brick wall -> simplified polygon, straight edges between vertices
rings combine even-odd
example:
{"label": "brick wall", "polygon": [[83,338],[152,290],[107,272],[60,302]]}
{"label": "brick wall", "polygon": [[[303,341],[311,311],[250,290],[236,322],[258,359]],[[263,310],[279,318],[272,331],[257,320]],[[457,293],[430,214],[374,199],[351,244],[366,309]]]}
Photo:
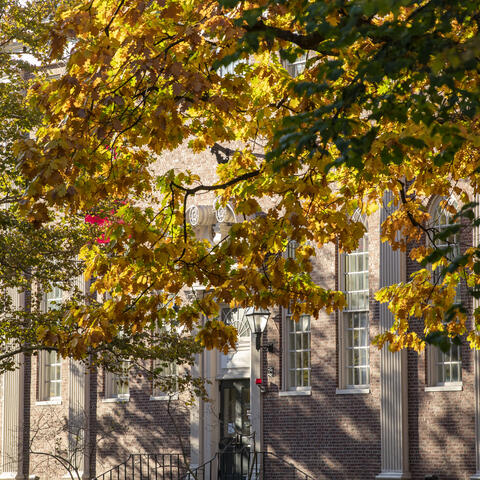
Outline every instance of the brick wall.
{"label": "brick wall", "polygon": [[104,402],[103,388],[104,374],[100,371],[97,375],[98,386],[97,397],[97,423],[96,427],[97,449],[97,464],[96,469],[98,474],[124,461],[130,453],[182,452],[181,443],[188,457],[190,450],[189,436],[190,432],[190,420],[189,411],[185,405],[184,398],[170,400],[170,415],[167,400],[151,400],[151,382],[138,372],[131,372],[130,379],[130,399],[126,402]]}
{"label": "brick wall", "polygon": [[[268,327],[269,339],[275,342],[275,354],[268,354],[268,365],[275,368],[276,376],[269,379],[268,391],[264,397],[264,429],[265,449],[275,452],[316,479],[371,479],[380,472],[379,411],[380,406],[379,353],[375,348],[370,348],[371,382],[371,392],[367,394],[336,394],[338,383],[338,371],[337,324],[339,315],[322,313],[317,319],[311,319],[311,343],[312,385],[311,396],[299,396],[281,397],[277,394],[282,388],[282,368],[283,360],[280,347],[283,335],[281,318],[278,313]],[[337,288],[338,252],[332,244],[317,251],[314,279],[318,284],[331,289]],[[379,216],[375,215],[369,219],[369,232],[370,289],[373,293],[378,286],[379,240],[372,232],[378,231]],[[378,332],[378,309],[371,294],[371,338]],[[274,478],[283,478],[280,470]]]}
{"label": "brick wall", "polygon": [[[412,480],[423,480],[426,475],[436,474],[441,480],[468,479],[475,471],[475,430],[474,423],[475,407],[473,354],[468,345],[463,344],[461,349],[463,391],[426,392],[425,388],[428,384],[427,366],[428,350],[421,354],[409,351],[408,355],[409,441],[409,451]],[[472,242],[471,230],[464,230],[460,240],[462,250]],[[467,296],[465,288],[461,288],[462,303],[471,310],[471,299]],[[418,264],[407,258],[407,276],[418,269]],[[423,333],[423,324],[418,320],[413,326],[418,333]]]}
{"label": "brick wall", "polygon": [[[339,316],[322,314],[312,324],[312,396],[281,397],[277,394],[282,388],[282,327],[281,316],[278,312],[268,328],[269,340],[275,342],[275,354],[269,354],[264,363],[265,379],[268,366],[275,368],[275,376],[269,379],[268,391],[264,396],[264,432],[265,448],[276,453],[318,479],[373,479],[380,471],[380,411],[379,352],[372,346],[370,350],[371,392],[367,395],[335,395],[338,384],[338,331],[337,324]],[[426,475],[435,474],[441,479],[467,479],[475,472],[474,389],[473,354],[467,345],[462,345],[463,387],[462,391],[426,392],[426,353],[408,352],[408,417],[410,469],[413,480],[423,480]],[[370,288],[371,292],[371,339],[378,332],[379,318],[378,304],[373,299],[373,293],[378,287],[379,257],[379,219],[377,215],[369,218]],[[338,252],[334,252],[332,247],[325,247],[317,256],[316,280],[321,286],[339,288],[335,273],[338,268]],[[471,244],[471,232],[465,230],[460,241],[463,246]],[[419,268],[408,259],[407,276]],[[423,334],[423,326],[419,320],[413,327]],[[469,300],[463,288],[461,301],[468,305]],[[282,478],[281,467],[277,464],[277,475],[271,478]]]}
{"label": "brick wall", "polygon": [[[167,410],[168,400],[150,400],[151,390],[150,382],[136,371],[130,374],[130,400],[125,402],[104,402],[103,387],[103,371],[93,371],[90,378],[90,409],[84,414],[88,416],[90,437],[88,450],[79,445],[78,450],[79,454],[90,453],[92,460],[92,476],[96,470],[97,475],[126,460],[131,453],[181,452],[180,438],[188,458],[190,449],[189,438],[189,411],[185,405],[185,398],[175,399],[170,402],[170,416]],[[37,475],[42,479],[61,479],[67,472],[53,458],[43,454],[68,450],[68,430],[62,427],[68,418],[69,410],[68,386],[69,360],[62,361],[62,396],[60,405],[38,403],[38,370],[36,357],[34,357],[32,368],[32,379],[30,392],[31,410],[30,435],[31,451],[40,453],[30,455],[30,473]]]}
{"label": "brick wall", "polygon": [[[262,396],[263,407],[264,449],[276,454],[283,460],[293,464],[316,479],[341,480],[373,479],[380,471],[380,354],[374,347],[370,348],[371,381],[369,394],[336,394],[339,385],[338,324],[341,315],[321,313],[317,319],[312,319],[311,332],[312,395],[298,396],[278,396],[283,389],[282,370],[285,363],[282,348],[284,335],[281,312],[277,310],[269,321],[264,342],[273,341],[275,353],[263,353],[262,376],[268,388]],[[466,479],[475,471],[474,438],[474,385],[472,353],[466,345],[462,346],[463,369],[463,391],[427,392],[426,354],[408,353],[408,416],[410,469],[413,480],[419,480],[430,474],[437,474],[441,480]],[[180,442],[189,453],[190,412],[181,399],[170,402],[171,416],[167,412],[167,402],[150,400],[150,382],[138,372],[130,375],[130,398],[128,402],[104,402],[104,374],[100,370],[91,376],[91,406],[89,412],[91,419],[90,444],[97,446],[92,456],[92,463],[98,474],[125,460],[130,453],[170,451],[180,452]],[[216,179],[214,157],[208,152],[197,155],[182,147],[160,158],[154,169],[159,175],[168,168],[188,168],[199,175],[204,183],[211,183]],[[37,405],[37,360],[33,356],[31,375],[27,374],[27,387],[31,391],[31,434],[36,431],[41,420],[49,416],[64,417],[68,415],[68,362],[64,362],[62,370],[62,405]],[[379,283],[379,211],[369,218],[370,296],[370,338],[378,332],[379,308],[373,297]],[[333,244],[317,251],[314,279],[319,284],[332,289],[338,288],[338,251]],[[43,478],[59,478],[65,473],[36,455],[31,458],[31,472]],[[285,480],[288,468],[281,460],[269,464],[269,480]],[[191,201],[206,204],[213,202],[214,194],[209,193]],[[32,442],[34,448],[45,448],[47,443],[38,436]],[[471,244],[471,232],[466,231],[461,240],[463,245]],[[407,276],[419,267],[408,259]],[[420,321],[413,326],[420,333],[424,332]],[[267,377],[267,367],[274,367],[273,376]],[[66,433],[58,436],[58,442],[66,442]]]}
{"label": "brick wall", "polygon": [[[61,369],[61,404],[50,404],[40,401],[38,391],[38,356],[33,356],[31,364],[31,384],[24,386],[30,390],[30,415],[25,410],[25,419],[30,419],[30,474],[37,475],[40,479],[51,478],[60,478],[68,473],[50,454],[65,457],[68,447],[68,428],[66,424],[68,417],[69,391],[68,387],[69,369],[69,361],[63,359]],[[24,433],[29,434],[26,428]]]}

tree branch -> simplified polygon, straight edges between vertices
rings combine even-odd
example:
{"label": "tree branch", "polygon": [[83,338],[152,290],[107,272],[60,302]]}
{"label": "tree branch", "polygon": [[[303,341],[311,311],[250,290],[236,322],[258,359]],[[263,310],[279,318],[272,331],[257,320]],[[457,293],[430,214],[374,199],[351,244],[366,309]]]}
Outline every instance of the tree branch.
{"label": "tree branch", "polygon": [[284,30],[277,27],[269,26],[264,23],[263,20],[260,20],[252,26],[244,25],[241,27],[248,32],[262,32],[272,34],[277,38],[283,40],[293,43],[306,50],[311,50],[331,55],[334,54],[329,50],[327,51],[318,47],[321,42],[325,40],[325,37],[318,32],[315,32],[309,35],[301,35],[288,30]]}
{"label": "tree branch", "polygon": [[199,185],[192,188],[188,188],[181,185],[176,184],[175,182],[170,182],[173,186],[185,192],[190,195],[194,194],[200,191],[214,191],[224,189],[241,181],[253,178],[260,174],[260,169],[257,169],[234,178],[222,184],[212,185]]}
{"label": "tree branch", "polygon": [[106,27],[105,28],[104,30],[107,37],[109,37],[109,30],[115,18],[123,5],[125,0],[121,0],[115,11]]}

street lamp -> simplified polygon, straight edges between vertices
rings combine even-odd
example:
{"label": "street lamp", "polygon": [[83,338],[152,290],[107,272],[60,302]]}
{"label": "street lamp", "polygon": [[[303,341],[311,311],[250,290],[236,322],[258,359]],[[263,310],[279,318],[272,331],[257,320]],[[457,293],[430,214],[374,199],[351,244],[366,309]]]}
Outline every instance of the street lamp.
{"label": "street lamp", "polygon": [[[269,311],[261,308],[257,310],[253,307],[247,308],[245,313],[250,329],[256,336],[256,349],[260,351],[261,345],[261,336],[265,329],[267,324],[268,319],[270,315]],[[269,343],[265,348],[270,352],[273,352],[273,343]]]}

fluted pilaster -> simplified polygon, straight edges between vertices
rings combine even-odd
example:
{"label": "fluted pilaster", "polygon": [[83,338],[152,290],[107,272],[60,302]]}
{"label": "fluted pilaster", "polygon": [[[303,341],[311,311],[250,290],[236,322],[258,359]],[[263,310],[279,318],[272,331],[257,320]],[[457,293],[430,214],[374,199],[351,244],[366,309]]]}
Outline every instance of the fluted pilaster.
{"label": "fluted pilaster", "polygon": [[[474,356],[475,402],[475,445],[476,467],[476,473],[470,477],[473,480],[480,480],[480,352],[475,349]],[[477,247],[480,242],[480,228],[476,225],[473,229],[473,246]],[[480,205],[478,205],[474,208],[475,218],[480,218]],[[473,298],[473,309],[474,309],[480,306],[480,299]],[[476,202],[480,203],[480,195],[476,195],[475,200]]]}
{"label": "fluted pilaster", "polygon": [[[408,449],[407,382],[407,372],[406,351],[391,353],[385,345],[381,352],[381,473],[375,478],[380,479],[409,479]],[[394,284],[405,280],[406,272],[406,260],[405,253],[398,250],[394,251],[388,243],[382,243],[380,249],[380,288]],[[384,332],[390,328],[393,322],[393,316],[389,310],[387,304],[380,304],[380,330]],[[390,192],[385,192],[383,200],[383,206],[381,214],[381,222],[385,220],[394,207],[388,206],[392,196]]]}
{"label": "fluted pilaster", "polygon": [[[12,478],[22,480],[26,477],[25,467],[24,450],[24,424],[25,414],[24,410],[25,404],[25,360],[23,354],[16,354],[15,359],[16,369],[3,374],[2,409],[2,433],[0,478]],[[15,289],[9,292],[12,298],[13,305],[15,309],[19,309],[23,307],[24,303],[24,293],[20,294]]]}

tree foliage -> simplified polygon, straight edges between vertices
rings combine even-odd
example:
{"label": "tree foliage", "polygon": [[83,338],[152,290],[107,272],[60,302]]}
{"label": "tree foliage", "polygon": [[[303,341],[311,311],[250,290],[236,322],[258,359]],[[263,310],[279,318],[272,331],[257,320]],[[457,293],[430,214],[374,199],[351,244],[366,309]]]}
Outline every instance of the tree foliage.
{"label": "tree foliage", "polygon": [[[49,37],[58,3],[39,0],[17,2],[8,0],[0,3],[0,170],[0,266],[0,372],[16,368],[15,353],[37,354],[44,348],[59,349],[64,339],[76,347],[77,357],[96,365],[102,365],[115,373],[125,359],[131,360],[130,365],[136,372],[155,380],[157,387],[166,391],[189,389],[199,394],[203,393],[201,382],[194,380],[188,372],[175,379],[164,375],[164,368],[172,362],[182,364],[193,363],[193,355],[200,350],[191,334],[168,330],[154,328],[143,331],[131,331],[127,337],[120,328],[105,341],[82,342],[83,329],[75,318],[77,306],[86,302],[93,306],[99,304],[100,297],[93,293],[86,296],[80,287],[85,269],[84,261],[78,258],[81,247],[96,244],[102,236],[102,229],[98,222],[88,220],[96,217],[80,212],[53,210],[47,221],[39,221],[35,216],[22,214],[30,181],[18,168],[13,146],[18,141],[30,142],[43,121],[42,112],[25,102],[25,94],[33,82],[46,81],[62,67],[63,59],[59,57],[55,64],[49,61]],[[55,286],[64,291],[65,301],[49,311],[45,308],[45,296]],[[95,211],[104,224],[108,216],[97,205]],[[18,292],[25,297],[20,306],[16,300]]]}
{"label": "tree foliage", "polygon": [[[48,342],[59,344],[62,352],[78,356],[122,331],[133,334],[173,318],[188,330],[195,330],[200,345],[227,349],[235,343],[235,330],[216,319],[219,302],[237,306],[290,307],[294,317],[343,307],[343,294],[316,285],[310,276],[315,247],[337,242],[341,252],[354,250],[365,228],[351,216],[357,210],[370,215],[382,203],[385,191],[391,191],[394,209],[382,226],[382,240],[409,253],[420,269],[405,283],[384,289],[376,298],[389,304],[396,317],[392,330],[375,339],[379,345],[389,340],[391,348],[424,348],[426,339],[467,334],[472,346],[480,346],[477,332],[466,323],[466,307],[454,305],[455,287],[461,278],[474,291],[480,272],[476,247],[453,259],[451,249],[434,247],[449,241],[451,235],[479,223],[473,218],[474,200],[478,191],[479,27],[478,1],[325,1],[283,0],[258,2],[167,0],[85,0],[61,5],[50,33],[51,62],[70,52],[64,74],[58,79],[36,82],[29,91],[29,105],[43,116],[36,138],[17,142],[18,169],[28,182],[20,208],[27,217],[43,225],[55,212],[88,214],[102,200],[115,206],[115,216],[105,233],[110,242],[89,244],[81,251],[96,291],[112,295],[104,304],[79,306],[67,318],[77,333],[48,333]],[[151,167],[161,155],[186,142],[195,153],[233,141],[244,145],[217,168],[218,181],[208,186],[189,171],[170,170],[156,176]],[[239,219],[222,242],[215,245],[195,236],[184,215],[196,194],[212,190],[232,204]],[[461,211],[444,202],[457,221],[457,231],[434,231],[427,206],[432,197],[448,198],[455,194]],[[305,70],[293,79],[283,64],[308,53]],[[193,300],[182,297],[182,288],[202,284],[206,294]],[[410,330],[411,317],[424,317],[424,336]],[[291,239],[299,244],[296,259],[286,259],[283,253]],[[433,282],[430,265],[443,271]],[[227,74],[221,66],[235,70]],[[480,311],[475,310],[475,327]]]}
{"label": "tree foliage", "polygon": [[[38,308],[43,299],[43,294],[55,284],[61,285],[66,289],[72,289],[76,276],[82,274],[82,269],[76,257],[80,247],[85,243],[84,226],[74,219],[67,221],[60,216],[50,223],[41,226],[32,218],[25,218],[20,212],[20,207],[27,182],[16,167],[16,158],[13,152],[13,144],[35,129],[40,124],[40,113],[24,103],[24,99],[34,67],[34,62],[46,57],[47,49],[42,37],[48,34],[48,23],[41,21],[49,14],[53,16],[56,7],[54,3],[36,1],[23,3],[5,1],[0,3],[0,165],[1,172],[0,185],[0,308],[2,319],[0,325],[0,371],[14,367],[13,353],[23,351],[33,352],[43,346],[36,333],[38,326],[51,327],[54,322],[52,317]],[[27,301],[20,306],[14,300],[18,292],[28,292]]]}

